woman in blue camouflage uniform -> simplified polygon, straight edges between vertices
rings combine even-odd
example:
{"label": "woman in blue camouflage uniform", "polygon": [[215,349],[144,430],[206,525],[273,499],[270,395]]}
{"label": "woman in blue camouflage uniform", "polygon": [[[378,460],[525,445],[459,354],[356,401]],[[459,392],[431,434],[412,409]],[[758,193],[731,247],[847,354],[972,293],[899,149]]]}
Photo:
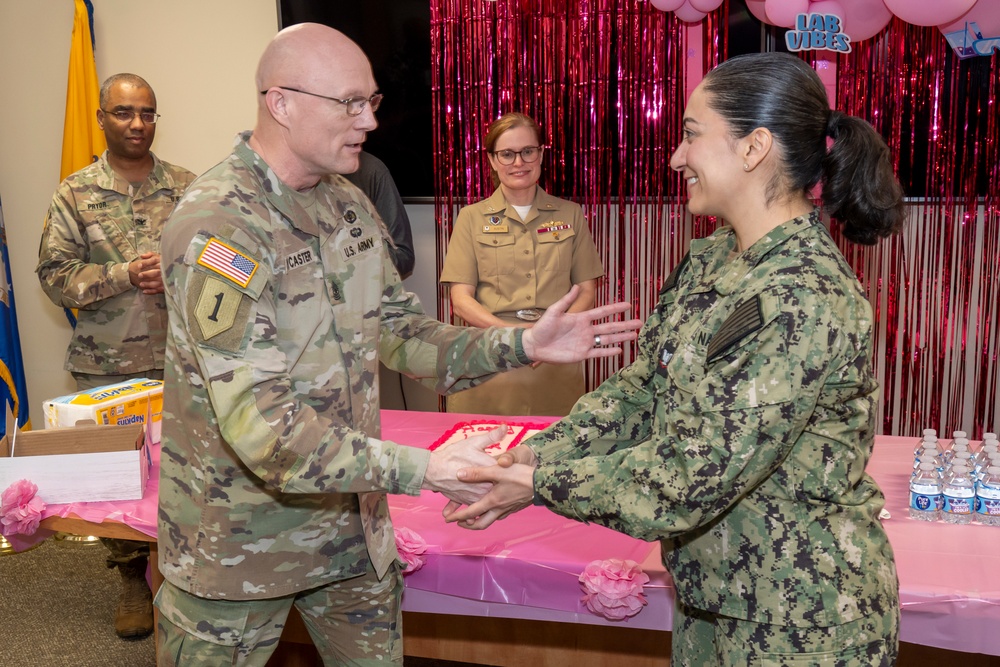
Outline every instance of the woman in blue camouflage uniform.
{"label": "woman in blue camouflage uniform", "polygon": [[671,167],[684,175],[692,214],[717,216],[728,223],[707,238],[692,241],[690,251],[663,284],[658,304],[641,333],[637,361],[582,398],[570,415],[500,459],[501,466],[463,471],[462,480],[496,482],[492,491],[478,503],[448,515],[466,527],[481,528],[533,502],[570,518],[601,524],[642,539],[659,541],[676,589],[672,663],[682,665],[893,665],[898,651],[898,583],[892,551],[878,516],[885,498],[865,469],[876,432],[878,386],[872,369],[873,315],[860,284],[829,233],[809,194],[821,182],[823,207],[850,241],[867,245],[898,231],[904,222],[902,199],[885,143],[865,121],[830,110],[823,84],[806,62],[786,54],[756,54],[731,59],[710,72],[691,96],[683,120],[683,140],[672,156]]}

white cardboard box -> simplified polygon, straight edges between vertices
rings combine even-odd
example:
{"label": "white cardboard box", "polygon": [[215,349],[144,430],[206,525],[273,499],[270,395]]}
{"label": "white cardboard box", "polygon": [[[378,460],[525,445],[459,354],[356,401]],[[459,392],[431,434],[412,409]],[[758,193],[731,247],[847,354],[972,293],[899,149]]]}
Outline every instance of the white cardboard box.
{"label": "white cardboard box", "polygon": [[142,498],[148,478],[151,462],[142,424],[123,426],[86,425],[21,432],[16,432],[8,409],[8,431],[0,441],[0,493],[18,480],[27,479],[38,487],[37,496],[47,504],[102,501],[137,500]]}

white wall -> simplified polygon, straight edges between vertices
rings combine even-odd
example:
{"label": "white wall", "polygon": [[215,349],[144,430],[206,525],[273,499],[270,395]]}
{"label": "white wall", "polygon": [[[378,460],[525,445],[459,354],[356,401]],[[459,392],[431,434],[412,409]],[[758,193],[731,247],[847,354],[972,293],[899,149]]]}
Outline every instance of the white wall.
{"label": "white wall", "polygon": [[[164,3],[145,0],[95,0],[96,65],[99,80],[117,72],[130,71],[146,78],[156,92],[161,119],[153,149],[160,157],[200,173],[228,155],[235,133],[253,126],[256,102],[253,80],[258,57],[277,29],[276,0],[172,0]],[[71,330],[62,312],[42,292],[34,272],[42,222],[58,180],[69,51],[74,9],[73,0],[2,0],[0,12],[0,186],[33,425],[40,428],[40,401],[75,390],[69,373],[63,369],[65,351]]]}

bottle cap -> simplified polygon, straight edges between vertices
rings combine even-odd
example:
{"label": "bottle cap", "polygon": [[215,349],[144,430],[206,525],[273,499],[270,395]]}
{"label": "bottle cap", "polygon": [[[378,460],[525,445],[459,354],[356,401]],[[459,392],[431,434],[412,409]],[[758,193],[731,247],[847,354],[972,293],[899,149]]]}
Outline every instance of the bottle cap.
{"label": "bottle cap", "polygon": [[957,430],[952,433],[954,439],[961,438],[966,438],[968,434],[964,431],[962,431]]}
{"label": "bottle cap", "polygon": [[931,428],[926,428],[922,430],[925,437],[928,436],[936,436],[936,430]]}
{"label": "bottle cap", "polygon": [[934,470],[936,466],[933,461],[921,461],[919,467],[922,470]]}
{"label": "bottle cap", "polygon": [[987,474],[1000,476],[1000,466],[994,465],[987,467],[987,471],[989,473]]}

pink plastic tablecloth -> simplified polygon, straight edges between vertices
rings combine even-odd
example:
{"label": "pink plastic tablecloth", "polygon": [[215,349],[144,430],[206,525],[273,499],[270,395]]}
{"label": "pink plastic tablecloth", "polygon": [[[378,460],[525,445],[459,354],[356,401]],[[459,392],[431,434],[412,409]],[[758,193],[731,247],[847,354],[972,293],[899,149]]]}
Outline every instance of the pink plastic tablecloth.
{"label": "pink plastic tablecloth", "polygon": [[[533,506],[479,533],[444,524],[439,513],[446,501],[441,496],[426,492],[419,497],[389,496],[394,522],[420,534],[429,545],[425,567],[405,577],[404,609],[424,612],[548,620],[664,630],[670,630],[673,589],[659,560],[659,546],[630,538],[598,526],[579,524]],[[915,438],[879,437],[868,470],[884,489],[891,518],[884,522],[896,555],[901,587],[903,641],[967,652],[1000,655],[1000,527],[929,524],[907,518],[908,481]],[[587,611],[580,601],[579,573],[593,559],[626,558],[640,562],[651,580],[645,591],[649,603],[639,614],[624,622],[610,622]],[[152,448],[154,467],[144,500],[110,503],[86,503],[49,507],[43,516],[77,516],[94,522],[119,521],[152,536],[155,532],[159,447]],[[428,447],[456,423],[494,418],[473,415],[383,411],[383,438],[413,446]],[[503,418],[510,423],[545,423],[546,418]],[[12,540],[17,547],[26,541]]]}

